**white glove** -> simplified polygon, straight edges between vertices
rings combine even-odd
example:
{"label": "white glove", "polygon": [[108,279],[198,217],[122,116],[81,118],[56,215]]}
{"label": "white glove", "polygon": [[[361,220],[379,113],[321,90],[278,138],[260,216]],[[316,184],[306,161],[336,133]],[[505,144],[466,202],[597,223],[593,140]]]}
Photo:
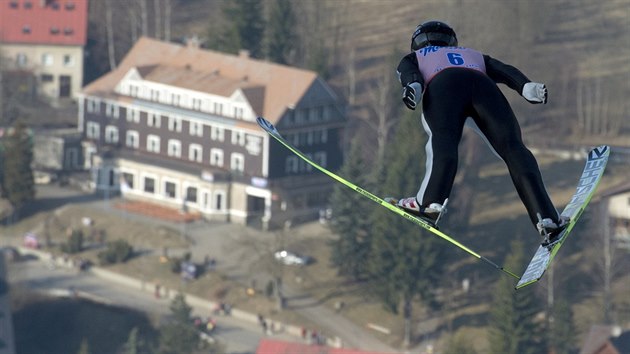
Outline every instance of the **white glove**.
{"label": "white glove", "polygon": [[531,103],[540,103],[547,104],[547,96],[548,94],[546,86],[542,83],[528,82],[523,87],[522,95],[525,99]]}
{"label": "white glove", "polygon": [[408,84],[403,88],[402,99],[405,105],[411,110],[415,110],[417,106],[421,99],[423,89],[421,84],[417,82],[413,82]]}

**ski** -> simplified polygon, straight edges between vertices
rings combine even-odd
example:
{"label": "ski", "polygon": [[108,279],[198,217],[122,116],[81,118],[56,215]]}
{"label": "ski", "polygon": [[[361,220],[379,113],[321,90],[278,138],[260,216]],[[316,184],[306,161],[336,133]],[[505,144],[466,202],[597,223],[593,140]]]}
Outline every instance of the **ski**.
{"label": "ski", "polygon": [[257,117],[257,122],[267,133],[279,143],[310,165],[333,179],[392,212],[408,220],[466,252],[476,258],[486,263],[508,275],[517,279],[521,278],[517,275],[476,252],[434,227],[427,222],[395,206],[381,198],[339,176],[314,162],[299,150],[286,141],[273,125],[273,124],[261,117]]}
{"label": "ski", "polygon": [[578,183],[576,191],[560,215],[570,218],[569,224],[562,233],[557,242],[549,246],[539,246],[533,257],[520,280],[516,285],[516,289],[520,289],[536,282],[541,278],[546,270],[549,266],[562,245],[565,241],[594,194],[604,172],[611,150],[609,146],[603,145],[589,151],[584,169]]}

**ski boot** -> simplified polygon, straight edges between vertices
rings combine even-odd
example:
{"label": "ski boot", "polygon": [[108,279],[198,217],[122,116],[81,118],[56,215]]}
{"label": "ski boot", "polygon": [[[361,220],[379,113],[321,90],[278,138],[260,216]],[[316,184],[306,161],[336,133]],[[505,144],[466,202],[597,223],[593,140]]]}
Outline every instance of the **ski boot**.
{"label": "ski boot", "polygon": [[443,205],[438,203],[432,203],[427,207],[420,206],[415,197],[404,198],[399,200],[391,197],[387,197],[383,199],[389,203],[396,206],[412,215],[416,216],[427,222],[436,229],[438,229],[437,223],[438,223],[442,216],[447,211],[446,206],[448,199],[446,199]]}
{"label": "ski boot", "polygon": [[544,247],[550,248],[554,245],[561,240],[563,232],[569,224],[570,219],[564,216],[560,216],[558,224],[549,218],[542,218],[540,214],[537,214],[539,220],[536,226],[541,236],[543,236],[543,240],[541,244]]}

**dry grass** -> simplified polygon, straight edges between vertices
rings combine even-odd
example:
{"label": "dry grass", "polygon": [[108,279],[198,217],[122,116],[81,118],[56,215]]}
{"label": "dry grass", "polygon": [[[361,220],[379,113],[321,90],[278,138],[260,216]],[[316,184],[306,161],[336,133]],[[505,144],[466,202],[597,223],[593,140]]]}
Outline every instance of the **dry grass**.
{"label": "dry grass", "polygon": [[[151,251],[124,264],[114,265],[110,269],[152,282],[157,281],[169,288],[184,291],[214,301],[222,299],[240,309],[287,323],[326,331],[292,309],[277,312],[275,301],[264,296],[260,288],[255,296],[247,295],[245,285],[215,272],[207,272],[195,281],[183,283],[179,275],[172,272],[168,264],[160,263],[160,248],[184,251],[190,246],[181,236],[180,230],[137,221],[119,212],[105,213],[102,208],[90,208],[83,205],[71,205],[50,213],[37,214],[14,225],[2,228],[2,235],[22,235],[25,231],[42,230],[48,218],[48,228],[53,244],[58,244],[66,239],[66,231],[69,227],[82,229],[89,236],[92,230],[105,230],[106,240],[125,239],[138,250]],[[334,311],[337,303],[344,303],[340,313],[364,329],[369,322],[392,330],[390,336],[373,330],[374,336],[395,347],[402,343],[403,317],[388,312],[373,298],[362,284],[350,283],[337,275],[337,270],[330,265],[329,230],[318,224],[308,224],[293,228],[290,247],[306,251],[318,261],[306,267],[284,267],[284,284],[309,294],[319,303]],[[481,266],[473,259],[458,257],[448,264],[454,281],[464,275],[482,274],[480,278],[475,280],[470,295],[454,293],[455,304],[429,314],[421,303],[414,304],[415,330],[419,340],[429,338],[436,340],[446,332],[475,339],[471,342],[478,351],[487,348],[486,333],[488,302],[487,282],[497,277],[489,268]],[[467,232],[462,232],[461,238],[473,242],[476,246],[506,244],[510,242],[497,238],[505,227],[515,228],[513,223],[506,223],[502,226],[491,226],[514,215],[523,215],[524,211],[511,184],[502,184],[496,181],[510,181],[501,163],[493,163],[484,170],[484,175],[476,189],[480,201],[497,204],[496,213],[489,214],[481,210],[475,212],[471,219],[484,221],[472,224]],[[559,161],[543,156],[539,161],[550,190],[556,200],[565,201],[570,197],[582,165],[582,161]],[[601,317],[601,300],[599,296],[585,295],[574,306],[576,322],[580,324],[579,333],[583,333]],[[624,180],[628,167],[612,165],[600,188],[604,188]],[[622,306],[630,307],[623,294],[627,294],[630,279],[620,279],[615,286],[616,302]],[[557,263],[572,264],[577,268],[584,262],[578,254],[565,254]],[[98,248],[81,254],[82,257],[95,258]],[[92,226],[84,226],[82,221],[85,216],[93,220]],[[480,233],[488,234],[481,237],[469,238]],[[451,284],[451,289],[457,289],[457,285]],[[498,257],[502,251],[492,253]],[[253,230],[243,230],[249,234]]]}

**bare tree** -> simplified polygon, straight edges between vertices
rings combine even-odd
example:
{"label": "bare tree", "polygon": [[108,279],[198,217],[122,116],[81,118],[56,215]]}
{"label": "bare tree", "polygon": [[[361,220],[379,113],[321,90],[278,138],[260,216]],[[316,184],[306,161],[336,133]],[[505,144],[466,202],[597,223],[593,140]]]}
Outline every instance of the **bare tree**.
{"label": "bare tree", "polygon": [[148,13],[147,0],[136,0],[139,2],[140,8],[141,27],[142,31],[141,33],[144,37],[149,35],[148,24]]}
{"label": "bare tree", "polygon": [[356,68],[356,48],[354,47],[350,50],[349,54],[347,66],[348,93],[348,104],[351,106],[355,104],[356,83],[357,79]]}
{"label": "bare tree", "polygon": [[611,136],[618,135],[622,129],[624,112],[627,106],[626,103],[620,104],[611,104],[611,102],[623,102],[619,96],[620,100],[616,100],[612,93],[602,87],[602,77],[584,78],[578,81],[576,99],[578,123],[576,127],[578,134],[585,135],[596,135]]}
{"label": "bare tree", "polygon": [[130,38],[132,43],[135,43],[138,39],[138,12],[136,7],[135,7],[133,2],[128,6],[127,7],[127,13],[130,29]]}
{"label": "bare tree", "polygon": [[5,64],[5,59],[1,44],[0,45],[0,124],[4,124],[4,114],[5,108],[4,103],[5,105],[4,98],[4,83],[3,76]]}
{"label": "bare tree", "polygon": [[116,67],[115,46],[114,39],[114,34],[112,8],[112,1],[106,1],[105,5],[106,27],[107,40],[108,56],[110,70],[114,70]]}
{"label": "bare tree", "polygon": [[368,104],[371,111],[370,117],[364,119],[364,122],[376,133],[377,149],[377,159],[378,163],[382,163],[391,129],[395,126],[399,119],[395,113],[396,106],[400,102],[393,102],[393,97],[392,93],[396,86],[395,77],[392,68],[386,60],[380,69],[380,73],[372,83],[367,92],[370,98]]}
{"label": "bare tree", "polygon": [[155,38],[160,39],[161,39],[161,32],[162,28],[161,21],[162,20],[161,15],[161,4],[160,0],[154,0],[154,13],[155,29],[154,27],[155,33]]}
{"label": "bare tree", "polygon": [[166,41],[170,41],[171,39],[171,23],[172,5],[172,1],[170,0],[164,0],[164,40]]}

